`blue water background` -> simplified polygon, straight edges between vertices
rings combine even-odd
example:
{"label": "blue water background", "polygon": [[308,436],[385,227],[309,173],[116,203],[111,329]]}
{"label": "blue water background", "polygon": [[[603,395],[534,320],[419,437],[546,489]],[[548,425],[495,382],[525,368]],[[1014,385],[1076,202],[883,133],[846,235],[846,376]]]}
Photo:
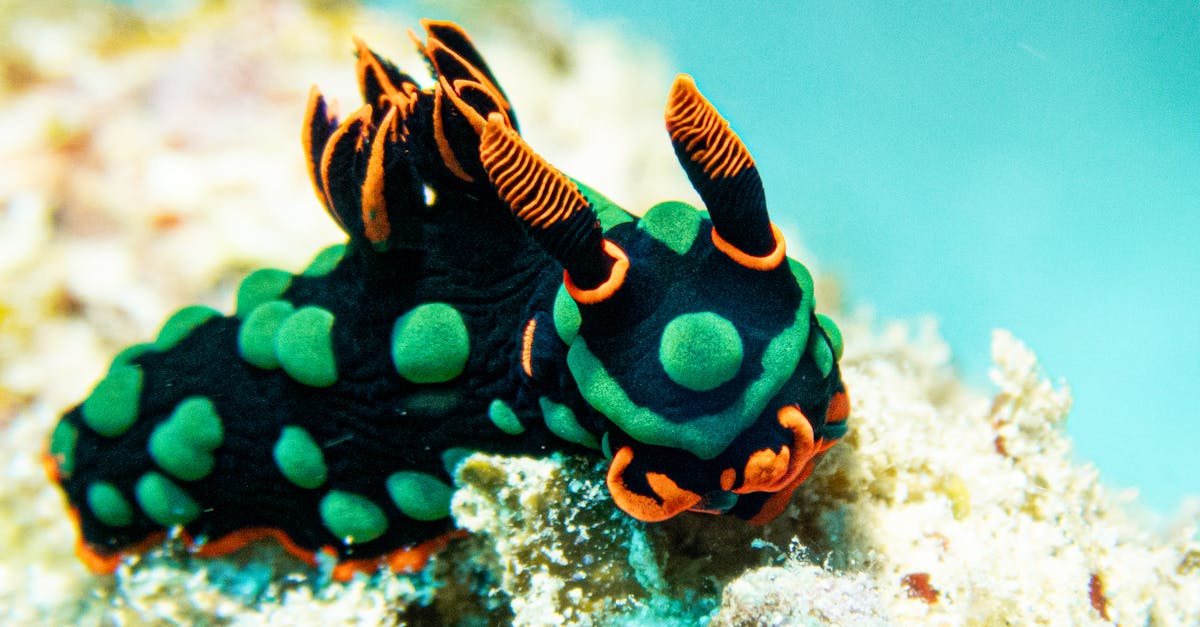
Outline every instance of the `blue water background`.
{"label": "blue water background", "polygon": [[578,0],[570,4],[577,18],[615,21],[636,40],[655,41],[666,49],[673,69],[690,73],[750,146],[762,171],[775,220],[799,226],[805,245],[841,280],[851,306],[869,302],[884,319],[936,315],[960,365],[973,383],[986,390],[991,328],[1007,327],[1036,350],[1051,378],[1067,380],[1076,400],[1067,425],[1079,457],[1094,461],[1110,485],[1139,488],[1147,504],[1166,512],[1184,495],[1200,493],[1200,25],[1200,3],[1034,2],[723,2],[616,0],[601,3]]}

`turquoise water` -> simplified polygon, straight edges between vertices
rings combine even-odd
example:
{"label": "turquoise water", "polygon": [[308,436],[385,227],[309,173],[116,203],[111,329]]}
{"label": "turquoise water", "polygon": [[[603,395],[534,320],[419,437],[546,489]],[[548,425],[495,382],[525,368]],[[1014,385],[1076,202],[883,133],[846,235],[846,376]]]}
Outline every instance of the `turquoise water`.
{"label": "turquoise water", "polygon": [[1200,4],[1190,2],[1145,4],[1096,2],[1006,3],[1002,8],[981,3],[704,2],[621,0],[598,3],[577,0],[571,4],[578,17],[616,21],[633,37],[663,45],[674,69],[691,73],[751,147],[762,170],[775,220],[795,223],[823,265],[840,276],[851,303],[870,303],[885,318],[935,314],[970,380],[985,387],[990,328],[1008,327],[1036,350],[1051,377],[1067,379],[1076,399],[1068,424],[1080,457],[1093,460],[1111,485],[1139,488],[1148,505],[1172,510],[1182,495],[1200,491],[1200,237]]}

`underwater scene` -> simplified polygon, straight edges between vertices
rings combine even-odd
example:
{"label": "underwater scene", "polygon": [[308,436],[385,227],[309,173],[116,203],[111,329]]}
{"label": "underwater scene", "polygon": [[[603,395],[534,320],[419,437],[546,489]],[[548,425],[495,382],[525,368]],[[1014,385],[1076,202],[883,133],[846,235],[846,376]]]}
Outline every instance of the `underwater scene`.
{"label": "underwater scene", "polygon": [[1200,72],[1200,8],[1182,3],[1141,7],[1068,2],[1052,8],[697,2],[183,0],[166,2],[0,2],[0,542],[0,625],[615,625],[1200,624],[1200,465],[1190,451],[1198,433],[1200,355],[1200,247]]}

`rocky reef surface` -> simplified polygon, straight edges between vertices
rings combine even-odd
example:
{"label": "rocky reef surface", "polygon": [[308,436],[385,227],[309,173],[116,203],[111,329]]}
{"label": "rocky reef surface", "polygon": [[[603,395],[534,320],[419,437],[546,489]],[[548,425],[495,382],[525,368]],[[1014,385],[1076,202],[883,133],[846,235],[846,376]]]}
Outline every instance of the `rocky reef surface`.
{"label": "rocky reef surface", "polygon": [[[1107,489],[1093,467],[1073,460],[1063,426],[1071,406],[1067,388],[1044,377],[1031,350],[1003,330],[993,336],[992,388],[978,391],[963,383],[934,324],[878,321],[863,311],[834,314],[845,335],[844,376],[853,401],[849,435],[823,461],[783,515],[763,528],[698,514],[647,526],[613,507],[595,461],[559,456],[537,459],[472,455],[459,466],[452,513],[469,536],[453,542],[425,572],[332,582],[327,567],[309,569],[267,543],[220,560],[194,559],[172,539],[140,558],[128,559],[112,577],[93,577],[72,555],[75,534],[61,496],[46,478],[39,460],[57,414],[85,395],[117,349],[151,336],[169,311],[195,301],[228,310],[240,276],[258,266],[298,267],[338,235],[311,195],[297,138],[309,84],[352,101],[350,34],[356,33],[402,64],[415,65],[404,29],[416,17],[288,2],[213,3],[186,10],[166,11],[84,3],[0,3],[0,200],[0,544],[0,622],[8,624],[519,624],[523,625],[1070,624],[1200,624],[1200,505],[1162,521],[1141,510],[1134,494]],[[661,130],[661,109],[670,73],[653,46],[599,26],[556,21],[549,5],[462,2],[449,8],[477,39],[520,110],[531,145],[627,207],[644,207],[664,197],[694,200]],[[836,312],[837,286],[818,278],[819,302]]]}

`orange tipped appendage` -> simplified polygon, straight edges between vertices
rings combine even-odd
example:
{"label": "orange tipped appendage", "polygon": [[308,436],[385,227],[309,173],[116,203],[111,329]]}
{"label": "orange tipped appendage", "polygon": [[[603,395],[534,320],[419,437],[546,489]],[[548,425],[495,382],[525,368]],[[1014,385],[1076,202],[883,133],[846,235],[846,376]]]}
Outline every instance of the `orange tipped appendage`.
{"label": "orange tipped appendage", "polygon": [[771,229],[775,244],[774,248],[767,255],[761,256],[753,256],[741,250],[721,237],[716,228],[712,229],[711,236],[714,246],[728,257],[740,265],[750,269],[762,271],[772,270],[779,266],[786,257],[786,250],[785,241],[781,232],[777,226],[771,223]]}
{"label": "orange tipped appendage", "polygon": [[[357,56],[356,71],[360,91],[370,104],[376,107],[396,106],[401,109],[402,114],[410,113],[415,102],[415,96],[418,89],[415,84],[409,83],[395,84],[392,76],[383,65],[381,61],[359,37],[352,37]],[[375,93],[375,102],[370,102],[372,93]]]}
{"label": "orange tipped appendage", "polygon": [[666,125],[672,141],[681,146],[692,162],[700,166],[709,178],[730,178],[755,165],[753,159],[740,139],[729,127],[728,123],[698,90],[692,78],[684,73],[676,77],[670,92],[666,109]]}
{"label": "orange tipped appendage", "polygon": [[314,84],[310,89],[305,112],[303,129],[301,140],[308,167],[311,182],[320,201],[330,210],[322,176],[322,154],[330,136],[338,126],[335,106],[326,102],[319,89]]}
{"label": "orange tipped appendage", "polygon": [[589,208],[589,203],[573,182],[538,155],[505,122],[500,113],[492,113],[481,138],[480,158],[500,197],[520,220],[529,226],[544,229]]}
{"label": "orange tipped appendage", "polygon": [[397,138],[398,109],[391,107],[377,131],[371,144],[366,173],[362,186],[361,203],[361,212],[364,229],[364,234],[371,243],[378,245],[386,242],[391,233],[391,228],[388,216],[385,192],[385,152],[388,145],[395,142]]}
{"label": "orange tipped appendage", "polygon": [[334,207],[329,191],[330,168],[337,146],[348,135],[352,135],[355,140],[355,151],[360,150],[369,131],[372,109],[371,105],[365,105],[354,112],[335,129],[326,142],[320,162],[319,171],[326,204],[336,216],[338,207]]}
{"label": "orange tipped appendage", "polygon": [[668,519],[698,504],[702,496],[679,487],[673,480],[661,473],[646,473],[646,481],[658,499],[634,492],[626,486],[623,474],[633,461],[633,450],[627,446],[620,449],[614,456],[607,474],[606,481],[609,491],[618,507],[633,517],[646,522],[655,522]]}

